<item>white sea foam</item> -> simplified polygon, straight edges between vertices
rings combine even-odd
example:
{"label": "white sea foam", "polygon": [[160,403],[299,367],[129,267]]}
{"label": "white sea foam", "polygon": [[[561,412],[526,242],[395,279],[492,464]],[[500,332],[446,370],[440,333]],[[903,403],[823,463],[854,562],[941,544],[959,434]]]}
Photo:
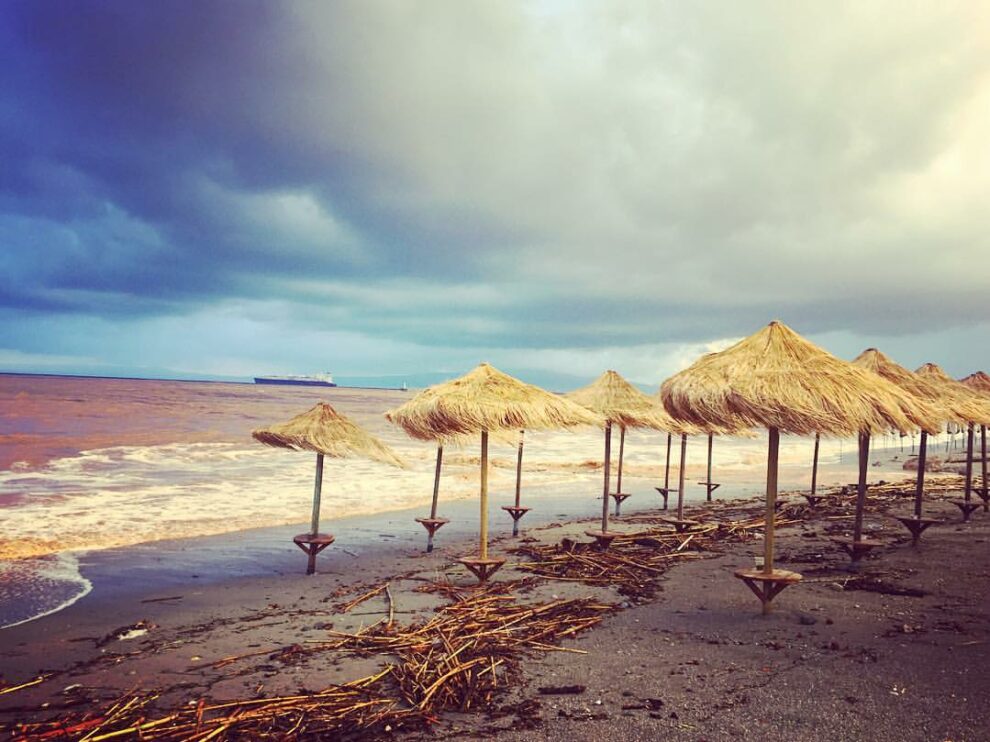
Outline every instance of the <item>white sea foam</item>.
{"label": "white sea foam", "polygon": [[81,574],[79,562],[74,553],[60,553],[39,557],[9,561],[0,561],[0,629],[13,627],[57,612],[80,600],[92,590],[92,583]]}

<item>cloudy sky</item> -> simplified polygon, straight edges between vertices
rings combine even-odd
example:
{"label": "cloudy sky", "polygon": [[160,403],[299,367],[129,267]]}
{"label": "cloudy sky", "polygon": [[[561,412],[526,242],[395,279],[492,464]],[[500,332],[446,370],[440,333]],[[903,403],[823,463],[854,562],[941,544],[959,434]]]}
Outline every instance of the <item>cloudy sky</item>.
{"label": "cloudy sky", "polygon": [[339,377],[465,370],[484,359],[538,381],[616,370],[653,385],[700,354],[778,318],[845,358],[875,344],[911,368],[934,359],[956,376],[990,366],[990,5],[975,3],[510,2],[123,2],[8,0],[0,9],[0,370],[195,376],[334,371]]}

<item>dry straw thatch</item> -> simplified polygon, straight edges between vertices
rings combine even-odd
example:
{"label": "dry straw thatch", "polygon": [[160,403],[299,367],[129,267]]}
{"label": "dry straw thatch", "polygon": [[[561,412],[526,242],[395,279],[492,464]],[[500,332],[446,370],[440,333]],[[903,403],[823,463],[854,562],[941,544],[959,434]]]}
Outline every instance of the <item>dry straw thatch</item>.
{"label": "dry straw thatch", "polygon": [[685,429],[684,425],[674,420],[663,408],[658,400],[649,396],[638,389],[616,372],[609,369],[589,385],[568,393],[564,396],[579,405],[599,415],[607,421],[619,426],[629,428],[645,428],[676,433],[694,431]]}
{"label": "dry straw thatch", "polygon": [[569,400],[510,376],[483,362],[465,376],[424,389],[403,405],[386,413],[386,418],[401,427],[412,437],[422,440],[456,440],[466,435],[488,432],[551,429],[602,424],[602,419]]}
{"label": "dry straw thatch", "polygon": [[970,389],[985,396],[990,396],[990,376],[980,370],[960,380],[960,383],[964,384]]}
{"label": "dry straw thatch", "polygon": [[767,327],[723,351],[704,356],[688,368],[664,382],[661,393],[665,408],[675,417],[700,426],[724,425],[733,421],[748,427],[765,427],[799,435],[850,435],[865,432],[882,432],[894,429],[905,432],[920,428],[937,431],[938,416],[916,399],[884,379],[838,358],[805,339],[780,322],[771,322]]}
{"label": "dry straw thatch", "polygon": [[948,396],[968,401],[973,409],[963,422],[981,424],[990,424],[990,403],[981,395],[968,386],[954,379],[944,372],[937,364],[927,363],[918,368],[915,373],[941,389]]}
{"label": "dry straw thatch", "polygon": [[320,402],[310,410],[293,418],[287,422],[253,431],[252,436],[260,442],[270,446],[314,452],[334,458],[362,457],[401,467],[406,466],[401,458],[380,440],[365,431],[325,402]]}
{"label": "dry straw thatch", "polygon": [[947,390],[941,385],[932,381],[929,377],[921,376],[898,364],[877,349],[871,348],[863,351],[852,363],[879,375],[926,403],[933,412],[938,413],[941,421],[965,422],[980,414],[981,406],[974,403],[972,398]]}

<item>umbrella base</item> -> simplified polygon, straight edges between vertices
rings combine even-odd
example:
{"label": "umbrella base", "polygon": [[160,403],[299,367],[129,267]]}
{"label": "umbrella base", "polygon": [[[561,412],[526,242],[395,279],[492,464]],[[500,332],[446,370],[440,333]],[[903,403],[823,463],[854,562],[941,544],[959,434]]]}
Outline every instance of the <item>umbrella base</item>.
{"label": "umbrella base", "polygon": [[654,488],[663,498],[663,510],[668,510],[668,502],[669,494],[673,492],[677,492],[678,488],[659,487]]}
{"label": "umbrella base", "polygon": [[932,526],[942,522],[936,519],[929,519],[912,516],[892,516],[908,529],[912,536],[912,544],[917,544],[923,532]]}
{"label": "umbrella base", "polygon": [[479,583],[483,583],[503,566],[506,560],[497,558],[464,557],[457,560],[478,578]]}
{"label": "umbrella base", "polygon": [[823,495],[811,494],[801,494],[805,499],[810,507],[815,507],[821,502],[827,498]]}
{"label": "umbrella base", "polygon": [[662,518],[661,522],[672,525],[677,533],[682,533],[692,528],[700,525],[699,521],[685,519],[667,518]]}
{"label": "umbrella base", "polygon": [[884,543],[879,541],[867,539],[861,539],[856,541],[852,538],[837,537],[830,540],[841,547],[850,557],[853,562],[857,562],[873,549],[884,545]]}
{"label": "umbrella base", "polygon": [[335,537],[330,534],[315,534],[307,533],[297,535],[293,537],[293,542],[308,555],[308,560],[306,574],[310,575],[315,573],[316,556],[335,541]]}
{"label": "umbrella base", "polygon": [[987,488],[981,488],[973,488],[972,492],[981,498],[983,503],[983,507],[985,512],[990,511],[990,493]]}
{"label": "umbrella base", "polygon": [[630,493],[620,493],[610,493],[610,497],[612,497],[615,501],[615,515],[618,516],[620,515],[621,504],[628,498],[630,497]]}
{"label": "umbrella base", "polygon": [[706,487],[706,500],[711,501],[712,497],[712,493],[720,487],[721,483],[712,482],[708,481],[699,481],[698,484],[702,486]]}
{"label": "umbrella base", "polygon": [[962,514],[963,522],[968,522],[972,513],[980,507],[979,504],[968,501],[953,501],[953,504],[959,508]]}
{"label": "umbrella base", "polygon": [[513,537],[518,536],[519,530],[518,522],[531,508],[519,506],[502,506],[502,509],[508,513],[513,518]]}
{"label": "umbrella base", "polygon": [[784,570],[774,570],[768,574],[761,568],[749,568],[735,571],[734,576],[743,581],[762,603],[764,614],[769,614],[772,600],[785,588],[800,581],[803,577],[795,572]]}
{"label": "umbrella base", "polygon": [[424,526],[428,533],[427,550],[428,553],[433,551],[433,540],[435,532],[450,521],[444,518],[415,518],[415,520]]}
{"label": "umbrella base", "polygon": [[589,530],[585,531],[585,535],[595,539],[596,545],[601,551],[606,551],[610,546],[613,540],[621,535],[619,532],[597,531]]}

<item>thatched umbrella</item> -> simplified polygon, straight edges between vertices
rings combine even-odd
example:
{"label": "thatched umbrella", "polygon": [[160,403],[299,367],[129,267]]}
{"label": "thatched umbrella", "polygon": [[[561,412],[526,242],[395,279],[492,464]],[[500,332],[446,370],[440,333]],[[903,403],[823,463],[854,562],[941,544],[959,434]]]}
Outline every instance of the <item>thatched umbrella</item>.
{"label": "thatched umbrella", "polygon": [[[616,500],[616,516],[620,513],[621,502],[630,496],[622,491],[622,474],[625,432],[628,427],[670,431],[680,428],[655,400],[639,390],[613,370],[608,370],[590,384],[564,395],[570,400],[605,419],[604,433],[605,439],[604,482],[601,531],[588,532],[605,548],[616,535],[608,530],[609,508],[609,496]],[[620,447],[616,493],[610,493],[611,435],[613,425],[618,425],[620,430]]]}
{"label": "thatched umbrella", "polygon": [[972,512],[979,507],[971,502],[972,480],[972,465],[974,449],[974,424],[984,425],[990,422],[990,404],[977,392],[946,374],[939,366],[933,363],[927,363],[917,369],[916,373],[934,384],[948,396],[968,400],[975,409],[963,420],[967,425],[967,439],[964,496],[963,502],[955,502],[962,512],[964,522],[968,521]]}
{"label": "thatched umbrella", "polygon": [[479,434],[481,439],[480,491],[480,546],[478,556],[459,560],[482,581],[492,574],[504,563],[504,559],[489,559],[488,554],[488,442],[490,433],[501,434],[516,430],[550,429],[599,424],[601,419],[566,399],[520,381],[483,362],[472,371],[461,377],[426,389],[398,408],[385,413],[388,420],[401,426],[410,436],[422,440],[434,441]]}
{"label": "thatched umbrella", "polygon": [[[990,490],[988,486],[986,424],[981,424],[981,475],[982,487],[975,490],[983,501],[985,513],[990,509]],[[960,380],[966,386],[990,401],[990,377],[982,371],[978,371]]]}
{"label": "thatched umbrella", "polygon": [[316,452],[316,472],[310,533],[296,535],[293,540],[308,556],[307,574],[314,574],[316,555],[334,541],[334,535],[319,533],[319,520],[325,455],[334,458],[363,457],[404,468],[402,460],[385,444],[362,429],[327,403],[320,402],[310,410],[293,418],[287,422],[253,431],[252,436],[261,443],[275,447]]}
{"label": "thatched umbrella", "polygon": [[779,322],[773,322],[755,334],[718,353],[706,355],[664,383],[661,392],[665,407],[674,417],[701,426],[730,424],[751,427],[766,427],[769,431],[768,464],[763,567],[735,572],[760,599],[767,613],[773,598],[788,585],[800,580],[800,574],[774,568],[774,521],[777,486],[777,465],[780,433],[838,435],[863,434],[895,428],[906,431],[919,426],[928,427],[934,424],[916,413],[914,400],[890,383],[824,351]]}

